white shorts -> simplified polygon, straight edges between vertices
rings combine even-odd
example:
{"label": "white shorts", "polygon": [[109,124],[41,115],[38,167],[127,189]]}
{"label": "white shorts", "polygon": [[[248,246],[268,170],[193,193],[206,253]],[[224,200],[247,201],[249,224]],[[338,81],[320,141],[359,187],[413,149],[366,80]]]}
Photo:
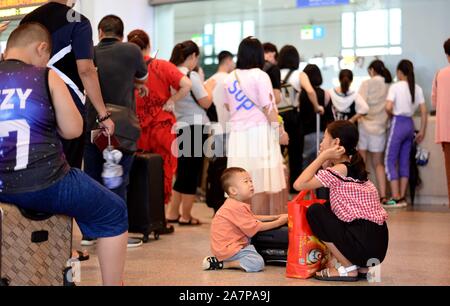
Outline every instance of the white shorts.
{"label": "white shorts", "polygon": [[359,144],[358,146],[359,150],[367,151],[373,153],[382,153],[385,151],[387,138],[386,132],[380,135],[373,135],[368,133],[363,127],[359,126]]}

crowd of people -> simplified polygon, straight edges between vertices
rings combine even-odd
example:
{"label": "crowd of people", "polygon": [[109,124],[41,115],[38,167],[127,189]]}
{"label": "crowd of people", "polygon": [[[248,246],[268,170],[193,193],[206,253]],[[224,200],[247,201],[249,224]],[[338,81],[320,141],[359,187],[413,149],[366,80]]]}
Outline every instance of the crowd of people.
{"label": "crowd of people", "polygon": [[[98,25],[100,43],[93,47],[91,22],[83,15],[80,22],[69,22],[66,17],[70,8],[65,0],[49,2],[26,16],[10,36],[0,67],[0,89],[9,94],[10,102],[3,102],[0,109],[0,201],[35,210],[72,216],[80,227],[85,245],[97,244],[104,285],[122,285],[126,247],[138,246],[142,241],[127,238],[127,188],[135,151],[145,151],[161,155],[164,162],[164,190],[167,222],[196,227],[202,224],[192,213],[208,145],[212,138],[212,157],[227,157],[226,170],[217,174],[228,197],[213,219],[211,230],[212,256],[204,258],[203,269],[241,268],[248,272],[262,271],[265,263],[247,239],[257,233],[286,224],[287,193],[326,187],[330,189],[329,206],[312,206],[308,212],[308,220],[315,235],[327,244],[334,262],[316,276],[323,280],[356,280],[359,273],[366,273],[368,258],[385,259],[388,243],[387,214],[384,208],[406,206],[406,190],[410,173],[409,158],[413,142],[420,143],[425,138],[428,114],[422,89],[416,82],[413,63],[404,59],[397,67],[397,83],[381,60],[375,60],[368,67],[369,79],[356,91],[352,89],[353,73],[349,70],[339,71],[339,87],[325,90],[320,68],[311,64],[300,70],[300,54],[294,46],[286,45],[278,52],[276,46],[270,43],[263,44],[255,37],[244,38],[239,47],[235,64],[233,54],[227,51],[220,52],[218,72],[205,81],[199,71],[200,48],[192,41],[177,43],[169,61],[150,57],[151,39],[145,31],[137,29],[125,36],[123,22],[118,16],[105,16]],[[443,143],[446,159],[447,173],[450,179],[450,131],[447,121],[450,74],[448,67],[438,73],[433,84],[433,104],[438,111],[437,142]],[[121,181],[117,188],[109,189],[104,186],[104,152],[93,139],[100,135],[117,138],[121,155]],[[370,153],[379,189],[369,180],[365,162]],[[421,125],[417,133],[412,119],[418,108],[421,114]],[[319,153],[316,149],[317,133],[322,137]],[[450,62],[450,41],[444,47]],[[174,228],[167,223],[164,233],[172,233]],[[390,183],[391,197],[387,195],[386,178]]]}

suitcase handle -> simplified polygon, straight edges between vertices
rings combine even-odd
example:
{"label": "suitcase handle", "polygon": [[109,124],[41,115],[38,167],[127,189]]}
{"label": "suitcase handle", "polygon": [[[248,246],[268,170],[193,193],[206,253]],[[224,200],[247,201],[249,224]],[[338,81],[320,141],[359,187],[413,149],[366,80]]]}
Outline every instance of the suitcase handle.
{"label": "suitcase handle", "polygon": [[19,209],[21,213],[24,217],[33,221],[44,221],[51,218],[53,215],[51,214],[33,211],[32,210],[28,210],[21,208],[19,208]]}

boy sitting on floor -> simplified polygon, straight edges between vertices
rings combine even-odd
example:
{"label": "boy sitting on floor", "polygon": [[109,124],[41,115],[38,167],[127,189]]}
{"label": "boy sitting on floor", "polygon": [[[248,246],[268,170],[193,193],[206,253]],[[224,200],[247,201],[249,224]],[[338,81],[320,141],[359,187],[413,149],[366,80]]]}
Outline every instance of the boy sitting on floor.
{"label": "boy sitting on floor", "polygon": [[288,215],[270,216],[255,216],[252,212],[249,204],[254,192],[252,180],[249,174],[246,170],[239,168],[230,168],[225,170],[221,178],[223,189],[229,197],[224,204],[219,210],[213,219],[211,227],[211,249],[214,256],[209,256],[203,259],[203,270],[209,270],[228,269],[232,268],[245,270],[247,272],[261,272],[264,268],[264,261],[262,257],[250,243],[250,239],[256,234],[261,231],[265,231],[280,227],[286,224],[288,219]]}

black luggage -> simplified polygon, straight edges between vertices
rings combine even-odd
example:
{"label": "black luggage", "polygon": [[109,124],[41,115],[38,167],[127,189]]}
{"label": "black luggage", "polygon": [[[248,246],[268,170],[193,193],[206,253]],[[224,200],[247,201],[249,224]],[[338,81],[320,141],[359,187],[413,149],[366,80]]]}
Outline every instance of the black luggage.
{"label": "black luggage", "polygon": [[226,200],[224,192],[222,188],[221,179],[222,174],[227,168],[227,157],[215,157],[210,160],[207,173],[206,201],[208,207],[213,208],[216,213]]}
{"label": "black luggage", "polygon": [[159,240],[159,236],[162,232],[166,225],[165,218],[164,195],[164,179],[163,160],[160,155],[145,153],[136,153],[134,162],[131,169],[127,203],[128,207],[129,233],[139,233],[143,234],[143,242],[145,243],[149,241],[149,236],[153,231],[155,240]]}
{"label": "black luggage", "polygon": [[13,205],[0,203],[0,286],[73,286],[73,280],[71,255],[72,239],[72,218],[64,216],[45,214],[22,210]]}
{"label": "black luggage", "polygon": [[288,245],[288,225],[282,227],[264,232],[260,232],[252,238],[252,243],[257,251],[263,258],[267,265],[286,266],[287,261]]}

